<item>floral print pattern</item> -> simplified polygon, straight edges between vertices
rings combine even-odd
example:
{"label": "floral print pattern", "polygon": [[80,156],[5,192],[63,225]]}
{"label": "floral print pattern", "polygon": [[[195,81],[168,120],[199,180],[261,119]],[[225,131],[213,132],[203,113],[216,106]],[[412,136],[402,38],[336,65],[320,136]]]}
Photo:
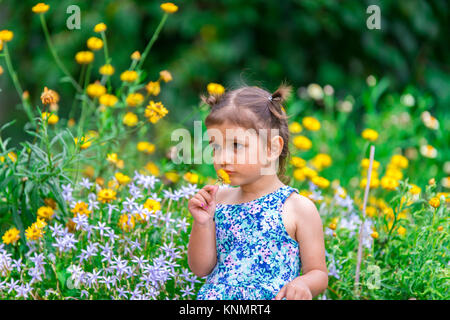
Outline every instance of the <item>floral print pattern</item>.
{"label": "floral print pattern", "polygon": [[295,188],[285,185],[277,190],[252,201],[238,204],[217,204],[215,214],[217,257],[217,264],[207,277],[206,281],[197,294],[197,300],[272,300],[284,285],[300,275],[301,265],[298,243],[288,233],[283,223],[281,212],[283,204],[292,192],[299,192]]}

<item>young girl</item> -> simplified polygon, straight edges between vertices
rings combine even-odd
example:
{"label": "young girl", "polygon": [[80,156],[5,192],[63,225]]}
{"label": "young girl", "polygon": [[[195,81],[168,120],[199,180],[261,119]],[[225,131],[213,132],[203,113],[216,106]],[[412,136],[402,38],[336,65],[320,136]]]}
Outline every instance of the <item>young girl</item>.
{"label": "young girl", "polygon": [[[217,185],[207,185],[189,200],[188,208],[194,219],[188,246],[188,264],[193,273],[200,277],[208,276],[205,283],[198,292],[197,299],[295,300],[311,299],[326,289],[328,282],[322,224],[319,214],[313,202],[307,198],[298,194],[298,190],[284,183],[289,183],[289,178],[284,176],[286,161],[289,155],[289,132],[286,114],[282,105],[291,90],[290,86],[282,85],[272,94],[258,87],[245,86],[221,95],[202,96],[202,100],[211,106],[211,111],[205,121],[213,152],[214,167],[216,171],[223,170],[228,174],[231,187],[221,188]],[[248,160],[258,153],[256,161]],[[270,129],[275,129],[276,134],[272,134]]]}

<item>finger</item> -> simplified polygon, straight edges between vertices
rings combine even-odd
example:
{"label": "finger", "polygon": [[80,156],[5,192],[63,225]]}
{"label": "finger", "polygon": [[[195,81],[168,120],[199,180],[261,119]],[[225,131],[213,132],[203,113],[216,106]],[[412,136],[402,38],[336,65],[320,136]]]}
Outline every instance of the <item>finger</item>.
{"label": "finger", "polygon": [[288,287],[286,291],[286,299],[289,300],[294,300],[295,298],[295,293],[296,295],[295,289],[293,289],[290,287]]}
{"label": "finger", "polygon": [[281,290],[278,293],[275,298],[275,300],[280,300],[285,296],[285,292],[286,288],[284,285]]}
{"label": "finger", "polygon": [[206,201],[202,194],[197,193],[194,197],[195,198],[201,202],[202,202],[205,206],[207,202]]}
{"label": "finger", "polygon": [[208,204],[213,200],[211,195],[205,190],[204,191],[203,189],[199,191],[199,195],[200,193],[204,198]]}
{"label": "finger", "polygon": [[192,198],[192,202],[194,205],[200,207],[198,208],[202,208],[204,207],[204,203],[198,199],[196,198]]}

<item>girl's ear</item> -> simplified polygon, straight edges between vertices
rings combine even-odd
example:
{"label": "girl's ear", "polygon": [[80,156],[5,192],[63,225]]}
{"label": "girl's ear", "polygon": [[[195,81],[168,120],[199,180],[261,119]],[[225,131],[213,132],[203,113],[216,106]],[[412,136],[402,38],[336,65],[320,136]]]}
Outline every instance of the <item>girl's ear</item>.
{"label": "girl's ear", "polygon": [[284,143],[283,139],[281,136],[277,135],[271,139],[271,142],[269,148],[270,152],[269,153],[269,160],[273,160],[278,159],[283,149]]}

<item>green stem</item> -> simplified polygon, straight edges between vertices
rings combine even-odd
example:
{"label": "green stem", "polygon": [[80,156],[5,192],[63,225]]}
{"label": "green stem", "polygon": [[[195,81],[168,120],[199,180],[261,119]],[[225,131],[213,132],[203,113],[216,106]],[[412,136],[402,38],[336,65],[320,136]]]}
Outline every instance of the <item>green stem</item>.
{"label": "green stem", "polygon": [[[82,81],[84,77],[86,69],[86,65],[84,64],[83,63],[79,78],[78,83],[80,86],[82,83]],[[75,109],[75,105],[77,101],[77,99],[74,99],[70,112],[69,119],[73,118],[73,116]]]}
{"label": "green stem", "polygon": [[[110,64],[111,62],[111,58],[109,57],[109,53],[108,49],[106,36],[104,31],[102,31],[101,34],[102,39],[104,44],[103,49],[104,47],[105,64]],[[107,76],[108,93],[111,92],[112,88],[110,78],[110,76]]]}
{"label": "green stem", "polygon": [[162,18],[161,21],[158,26],[150,41],[144,51],[142,55],[138,65],[138,68],[139,70],[142,66],[153,44],[156,40],[169,14],[167,13],[165,13]]}
{"label": "green stem", "polygon": [[43,14],[40,14],[40,19],[46,40],[52,55],[54,59],[58,66],[62,71],[70,80],[70,81],[76,90],[81,93],[82,89],[70,74],[64,65],[61,61],[55,50],[50,37],[46,22]]}
{"label": "green stem", "polygon": [[[80,136],[84,130],[84,124],[87,110],[85,100],[84,98],[82,102],[82,107],[80,121],[78,125],[77,136],[80,137]],[[86,73],[84,83],[84,93],[86,90],[86,88],[88,84],[92,67],[92,64],[89,64]]]}
{"label": "green stem", "polygon": [[16,73],[13,67],[10,56],[7,43],[5,41],[4,46],[4,55],[8,71],[13,81],[13,83],[20,98],[24,107],[25,112],[26,112],[29,119],[33,125],[35,127],[36,123],[30,106],[28,102],[23,96],[23,90],[18,80],[17,74]]}

